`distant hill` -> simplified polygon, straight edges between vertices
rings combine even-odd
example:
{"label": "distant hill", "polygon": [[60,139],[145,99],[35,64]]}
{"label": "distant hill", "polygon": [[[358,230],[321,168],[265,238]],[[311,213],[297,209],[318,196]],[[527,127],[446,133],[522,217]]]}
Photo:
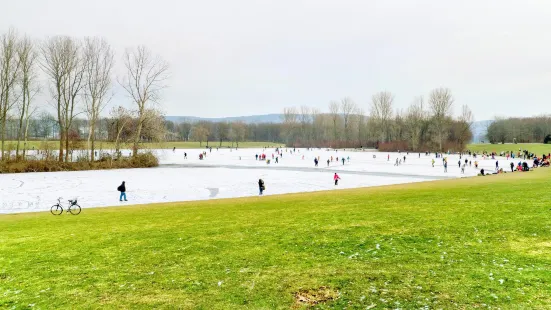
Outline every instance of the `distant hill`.
{"label": "distant hill", "polygon": [[265,115],[242,116],[236,117],[214,118],[205,118],[190,116],[166,116],[165,119],[171,121],[178,123],[185,122],[197,122],[201,121],[224,122],[233,122],[240,121],[248,124],[267,123],[281,123],[283,114],[267,114]]}

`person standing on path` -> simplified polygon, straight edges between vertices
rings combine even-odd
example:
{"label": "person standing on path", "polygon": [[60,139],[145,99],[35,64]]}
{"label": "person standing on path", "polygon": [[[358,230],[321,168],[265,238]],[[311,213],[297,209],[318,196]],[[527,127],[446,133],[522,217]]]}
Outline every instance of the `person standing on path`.
{"label": "person standing on path", "polygon": [[338,185],[338,180],[339,182],[340,178],[336,172],[334,175],[334,181],[335,185]]}
{"label": "person standing on path", "polygon": [[120,196],[120,201],[123,201],[123,197],[125,202],[126,200],[127,202],[126,193],[125,180],[124,182],[123,180],[122,184],[116,189],[121,193]]}

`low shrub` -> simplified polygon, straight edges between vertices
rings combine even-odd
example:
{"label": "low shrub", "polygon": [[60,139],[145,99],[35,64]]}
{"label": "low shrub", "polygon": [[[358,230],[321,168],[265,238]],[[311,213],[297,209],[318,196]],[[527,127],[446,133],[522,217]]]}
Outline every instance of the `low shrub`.
{"label": "low shrub", "polygon": [[97,161],[91,162],[87,161],[65,162],[60,162],[56,160],[49,159],[43,160],[8,160],[0,161],[0,173],[13,173],[36,172],[76,171],[91,170],[123,169],[128,168],[147,168],[159,166],[158,158],[153,154],[149,152],[145,152],[133,157],[123,157],[115,159],[104,157]]}

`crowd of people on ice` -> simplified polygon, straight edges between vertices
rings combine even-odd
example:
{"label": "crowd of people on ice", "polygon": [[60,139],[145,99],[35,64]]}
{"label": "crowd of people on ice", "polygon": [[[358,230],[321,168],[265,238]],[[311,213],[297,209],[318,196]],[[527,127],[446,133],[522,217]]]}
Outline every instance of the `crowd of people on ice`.
{"label": "crowd of people on ice", "polygon": [[[511,172],[525,172],[538,167],[550,167],[551,153],[539,156],[527,150],[520,150],[519,148],[518,152],[509,151],[500,153],[484,151],[480,153],[469,151],[454,154],[459,156],[458,167],[461,171],[461,175],[465,173],[465,169],[474,165],[475,169],[479,168],[478,158],[485,160],[496,160],[495,165],[495,170],[491,172],[486,171],[482,168],[479,175],[499,174],[508,172],[509,168]],[[276,148],[274,153],[270,156],[265,153],[267,147],[265,147],[263,153],[254,155],[255,161],[264,161],[269,165],[273,159],[277,164],[283,157],[284,152],[291,154],[289,155],[300,153],[300,149],[295,148],[291,149],[286,148],[285,151],[280,147]],[[424,152],[425,157],[434,154],[434,158],[431,159],[431,166],[435,167],[436,160],[441,160],[444,172],[448,172],[448,162],[451,152],[444,153],[438,152],[432,153]],[[346,162],[350,162],[350,157],[340,156],[335,155],[328,157],[326,162],[328,167],[334,162],[344,165]],[[406,163],[409,152],[402,156],[402,152],[398,151],[399,156],[395,161],[394,166],[399,166]],[[125,182],[121,182],[123,183],[117,188],[120,193],[120,201],[126,201],[126,189]],[[512,160],[508,167],[500,167],[498,157],[505,157],[507,161]],[[259,195],[262,195],[266,188],[264,180],[260,179],[258,180]],[[334,185],[337,186],[341,177],[335,172],[333,176]],[[201,161],[207,157],[207,151],[202,151],[198,156]],[[314,166],[318,167],[322,157],[318,156],[314,158]],[[387,154],[387,161],[390,161],[390,154]],[[212,147],[205,148],[211,153]],[[184,153],[184,158],[187,159],[187,153]],[[334,152],[338,155],[338,149]],[[422,153],[418,153],[420,159]],[[532,167],[528,164],[532,161]],[[174,153],[177,148],[173,148]],[[301,159],[305,159],[304,154]],[[373,155],[374,160],[377,155]]]}

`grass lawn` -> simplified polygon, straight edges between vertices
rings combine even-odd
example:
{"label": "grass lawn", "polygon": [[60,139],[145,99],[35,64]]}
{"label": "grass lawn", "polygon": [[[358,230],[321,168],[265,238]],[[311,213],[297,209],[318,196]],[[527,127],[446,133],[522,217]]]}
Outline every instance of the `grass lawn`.
{"label": "grass lawn", "polygon": [[494,151],[498,153],[509,151],[518,152],[519,149],[523,150],[527,150],[541,156],[543,154],[547,154],[551,153],[551,144],[535,143],[521,143],[517,144],[468,144],[467,149],[477,152],[484,152],[482,151],[492,152]]}
{"label": "grass lawn", "polygon": [[[206,148],[206,142],[201,143],[197,142],[187,142],[179,141],[177,142],[151,143],[142,143],[142,147],[152,149],[171,149],[175,147],[179,149],[191,149]],[[28,141],[28,149],[44,149],[45,142],[50,148],[57,149],[59,146],[59,141]],[[265,146],[274,147],[282,146],[285,145],[271,142],[242,142],[238,144],[240,148],[260,148]],[[113,149],[115,144],[111,142],[96,141],[96,149]],[[7,148],[15,149],[17,142],[15,141],[7,141]],[[208,145],[214,148],[220,146],[220,143],[215,141],[210,141]],[[223,142],[221,147],[231,147],[233,143],[229,142]],[[131,144],[123,145],[124,148],[131,148]],[[233,147],[237,146],[234,142]],[[86,145],[85,140],[83,145]]]}
{"label": "grass lawn", "polygon": [[376,309],[390,308],[413,309],[470,309],[490,306],[505,309],[547,309],[551,303],[551,196],[549,184],[551,169],[543,169],[533,172],[384,187],[252,198],[113,208],[84,209],[78,216],[43,213],[0,216],[0,307],[53,309],[70,308],[104,308],[281,309],[303,306],[310,299],[328,300],[317,305],[321,308]]}

